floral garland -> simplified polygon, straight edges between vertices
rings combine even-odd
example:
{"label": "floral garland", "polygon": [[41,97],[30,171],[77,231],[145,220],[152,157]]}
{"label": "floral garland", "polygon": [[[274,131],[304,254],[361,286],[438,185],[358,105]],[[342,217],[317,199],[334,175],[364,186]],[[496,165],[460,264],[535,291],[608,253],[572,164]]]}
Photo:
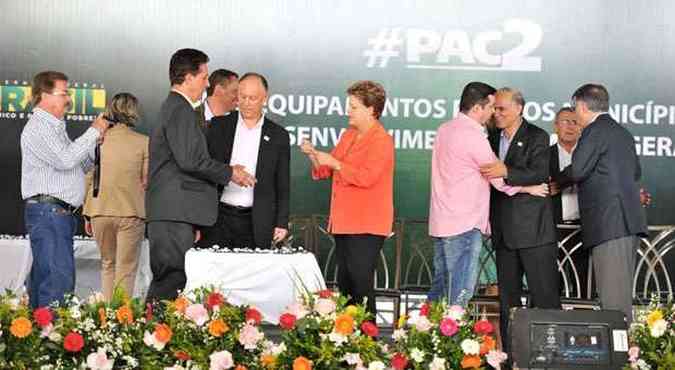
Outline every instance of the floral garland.
{"label": "floral garland", "polygon": [[641,312],[637,315],[636,320],[631,326],[630,333],[630,337],[632,345],[629,351],[629,363],[624,369],[638,369],[642,370],[653,369],[675,369],[675,302],[664,305],[660,305],[656,301],[652,301],[647,310]]}

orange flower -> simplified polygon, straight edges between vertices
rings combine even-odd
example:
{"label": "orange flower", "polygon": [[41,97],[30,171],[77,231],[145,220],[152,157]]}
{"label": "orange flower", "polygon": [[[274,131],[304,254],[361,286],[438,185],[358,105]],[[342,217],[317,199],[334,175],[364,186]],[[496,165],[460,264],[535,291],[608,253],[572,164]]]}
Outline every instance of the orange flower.
{"label": "orange flower", "polygon": [[124,324],[132,324],[134,319],[133,317],[133,313],[129,306],[128,305],[124,305],[119,308],[116,312],[116,317],[119,323]]}
{"label": "orange flower", "polygon": [[496,348],[496,343],[494,339],[490,336],[483,336],[480,348],[480,355],[484,355],[488,353],[491,349],[492,350]]}
{"label": "orange flower", "polygon": [[247,370],[247,367],[243,365],[237,365],[234,370]]}
{"label": "orange flower", "polygon": [[215,337],[219,337],[221,336],[228,331],[229,331],[229,326],[221,319],[211,321],[208,325],[208,330],[211,335]]}
{"label": "orange flower", "polygon": [[346,314],[342,314],[336,318],[335,323],[335,331],[339,334],[345,335],[349,335],[353,333],[354,327],[354,320],[351,315]]}
{"label": "orange flower", "polygon": [[98,311],[100,322],[101,328],[105,328],[107,325],[107,321],[106,312],[104,308],[102,306]]}
{"label": "orange flower", "polygon": [[32,323],[27,318],[23,317],[18,317],[13,320],[11,324],[10,330],[11,334],[18,338],[24,338],[30,335],[32,330]]}
{"label": "orange flower", "polygon": [[174,301],[174,305],[177,311],[184,314],[186,310],[190,303],[185,297],[181,296],[180,296]]}
{"label": "orange flower", "polygon": [[461,362],[461,367],[465,369],[469,368],[471,369],[475,368],[479,368],[481,365],[481,361],[480,357],[475,355],[470,355],[472,356],[465,355]]}
{"label": "orange flower", "polygon": [[301,356],[296,358],[293,362],[293,370],[311,370],[312,368],[312,363],[306,358]]}
{"label": "orange flower", "polygon": [[162,343],[168,343],[170,340],[173,334],[171,329],[168,325],[164,324],[156,324],[154,334],[156,340]]}
{"label": "orange flower", "polygon": [[264,367],[269,368],[274,368],[274,367],[276,363],[276,358],[274,355],[270,354],[263,354],[261,358],[261,362]]}

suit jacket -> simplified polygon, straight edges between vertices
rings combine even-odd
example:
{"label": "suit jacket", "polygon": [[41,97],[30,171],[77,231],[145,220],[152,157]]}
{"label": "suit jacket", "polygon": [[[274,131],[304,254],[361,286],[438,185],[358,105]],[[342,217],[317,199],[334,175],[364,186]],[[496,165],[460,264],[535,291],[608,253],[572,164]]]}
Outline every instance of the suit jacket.
{"label": "suit jacket", "polygon": [[206,139],[200,127],[198,114],[183,96],[175,92],[171,92],[161,107],[158,124],[150,137],[149,168],[149,181],[146,197],[147,221],[166,221],[183,222],[203,226],[214,225],[217,215],[217,193],[216,184],[226,185],[231,177],[231,167],[211,158],[208,152]]}
{"label": "suit jacket", "polygon": [[101,148],[100,159],[101,163],[99,195],[93,198],[93,170],[87,176],[87,190],[83,210],[83,214],[90,217],[101,216],[145,218],[145,191],[142,185],[147,178],[148,162],[148,137],[135,131],[124,124],[118,124],[106,132]]}
{"label": "suit jacket", "polygon": [[[254,241],[257,246],[269,247],[273,234],[273,228],[278,227],[288,229],[290,194],[290,138],[288,132],[284,128],[265,117],[262,128],[256,171],[255,176],[257,181],[254,187],[254,198],[252,210]],[[209,152],[214,159],[226,164],[230,164],[236,129],[239,116],[239,112],[234,112],[225,116],[213,117],[207,135]],[[220,186],[218,190],[220,195],[224,187]]]}
{"label": "suit jacket", "polygon": [[[491,195],[491,206],[490,217],[493,240],[503,240],[510,249],[519,249],[540,246],[556,242],[556,233],[553,221],[551,197],[537,197],[523,193],[519,193],[511,197],[492,188]],[[548,181],[549,175],[549,136],[543,129],[528,123],[525,119],[513,137],[504,162],[508,169],[508,176],[505,180],[507,184],[514,186],[524,186],[540,184]],[[488,137],[493,150],[498,156],[501,130],[493,130]]]}
{"label": "suit jacket", "polygon": [[572,157],[572,164],[565,169],[563,174],[578,184],[580,212],[584,246],[592,247],[606,241],[632,235],[647,235],[646,218],[640,203],[639,186],[638,182],[641,176],[641,166],[635,150],[634,138],[624,127],[620,125],[608,114],[600,114],[596,120],[584,129]]}

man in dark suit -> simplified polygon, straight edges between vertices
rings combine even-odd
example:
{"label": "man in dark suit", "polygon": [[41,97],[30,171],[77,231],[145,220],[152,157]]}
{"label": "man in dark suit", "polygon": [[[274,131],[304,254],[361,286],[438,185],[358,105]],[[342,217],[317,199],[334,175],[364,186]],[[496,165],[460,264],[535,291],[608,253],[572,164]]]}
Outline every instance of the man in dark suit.
{"label": "man in dark suit", "polygon": [[[543,198],[521,193],[510,197],[493,190],[491,196],[490,218],[492,230],[492,244],[496,252],[496,256],[500,303],[500,326],[503,348],[509,350],[508,330],[509,310],[515,306],[520,306],[523,295],[522,278],[524,273],[531,298],[531,305],[538,308],[560,308],[560,300],[558,287],[556,230],[553,221],[551,198],[547,197]],[[492,132],[489,138],[492,148],[501,160],[481,167],[482,174],[489,178],[503,177],[508,184],[514,186],[536,185],[549,180],[549,135],[543,130],[529,123],[521,116],[525,102],[520,92],[510,88],[502,88],[497,91],[495,102],[495,119],[498,130]]]}
{"label": "man in dark suit", "polygon": [[149,147],[149,181],[146,195],[147,227],[150,244],[150,260],[153,277],[146,299],[150,302],[176,298],[178,290],[183,289],[186,282],[184,267],[184,254],[199,237],[198,226],[212,225],[216,219],[216,184],[225,185],[232,182],[245,186],[252,186],[256,180],[240,167],[232,167],[212,159],[208,153],[205,136],[199,126],[199,118],[196,110],[203,92],[208,83],[207,55],[202,52],[192,49],[180,49],[171,57],[169,71],[172,90],[160,109],[160,119],[150,138]]}
{"label": "man in dark suit", "polygon": [[253,188],[247,188],[232,184],[219,188],[220,197],[218,219],[214,226],[205,230],[205,239],[199,246],[208,247],[214,244],[230,247],[248,247],[269,248],[273,242],[278,242],[285,238],[288,232],[290,182],[290,140],[288,132],[284,128],[264,116],[263,107],[268,95],[268,82],[262,75],[255,73],[246,73],[239,81],[239,112],[233,112],[226,116],[214,117],[207,136],[209,151],[213,158],[226,164],[243,165],[247,171],[254,173],[257,181]]}
{"label": "man in dark suit", "polygon": [[595,84],[585,84],[576,90],[572,98],[579,121],[584,128],[572,158],[572,164],[564,170],[563,174],[573,180],[579,186],[579,202],[584,246],[592,249],[592,258],[598,292],[603,309],[620,309],[626,314],[628,321],[632,321],[632,281],[634,272],[636,253],[639,243],[639,237],[647,234],[646,219],[641,204],[639,181],[641,176],[641,166],[635,150],[634,138],[624,127],[620,125],[608,114],[609,104],[609,94],[604,86]]}
{"label": "man in dark suit", "polygon": [[[581,131],[576,115],[573,109],[569,107],[563,107],[557,112],[554,123],[554,130],[557,136],[557,143],[550,147],[550,192],[552,197],[554,222],[558,225],[580,225],[578,198],[578,190],[574,183],[561,176],[562,170],[571,164],[572,156],[577,144]],[[573,249],[581,242],[580,231],[576,228],[558,228],[558,240],[561,241],[567,238],[566,242],[559,252],[559,257],[567,279],[567,287],[572,297],[591,298],[588,294],[589,260],[590,253],[584,248]],[[561,279],[561,293],[565,286]],[[571,254],[567,259],[566,251]],[[577,279],[579,284],[577,289]]]}

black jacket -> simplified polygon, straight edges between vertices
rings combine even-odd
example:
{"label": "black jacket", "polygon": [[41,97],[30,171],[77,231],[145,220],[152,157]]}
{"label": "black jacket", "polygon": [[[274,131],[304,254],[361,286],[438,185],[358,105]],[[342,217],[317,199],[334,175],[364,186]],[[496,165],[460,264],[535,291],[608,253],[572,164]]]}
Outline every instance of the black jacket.
{"label": "black jacket", "polygon": [[641,167],[635,148],[634,137],[608,114],[601,114],[596,120],[584,129],[572,157],[572,164],[565,169],[562,175],[577,183],[579,190],[579,202],[584,246],[592,247],[606,241],[632,235],[646,236],[647,229],[645,213],[640,203],[639,186]]}
{"label": "black jacket", "polygon": [[[511,197],[492,188],[490,217],[493,240],[503,240],[510,249],[530,248],[550,244],[556,242],[556,233],[553,221],[551,197],[536,197],[521,192]],[[549,175],[549,136],[543,129],[528,123],[525,119],[513,137],[504,162],[508,169],[508,176],[505,180],[508,185],[517,186],[537,185],[548,181]],[[495,153],[499,156],[499,146],[501,130],[494,130],[489,136],[490,143]]]}
{"label": "black jacket", "polygon": [[[256,246],[268,247],[271,242],[274,228],[278,227],[288,229],[290,196],[290,138],[286,129],[265,117],[262,129],[255,176],[257,180],[254,189],[254,199],[252,212],[254,240]],[[209,152],[213,158],[226,164],[230,163],[239,113],[234,111],[228,115],[213,118],[207,134]],[[222,194],[223,186],[219,186],[218,193]]]}
{"label": "black jacket", "polygon": [[158,124],[153,131],[149,141],[149,180],[146,195],[146,203],[147,221],[168,221],[183,222],[207,227],[215,223],[217,214],[217,195],[216,184],[227,185],[231,176],[231,168],[226,164],[213,160],[208,153],[206,139],[199,126],[197,113],[187,101],[179,93],[171,92],[161,107]]}

